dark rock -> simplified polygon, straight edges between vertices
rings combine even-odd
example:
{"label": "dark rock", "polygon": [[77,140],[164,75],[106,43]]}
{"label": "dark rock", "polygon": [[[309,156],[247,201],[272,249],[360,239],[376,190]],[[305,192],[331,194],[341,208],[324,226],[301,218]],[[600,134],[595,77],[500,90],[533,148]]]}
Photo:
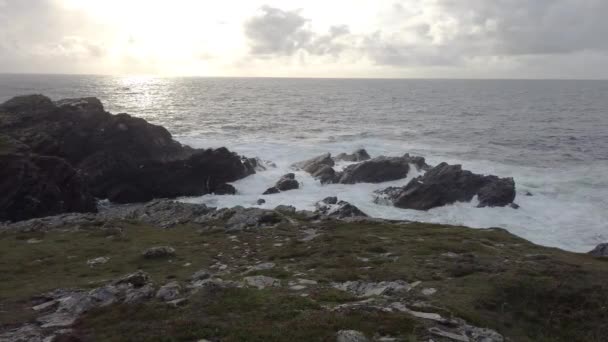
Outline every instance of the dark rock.
{"label": "dark rock", "polygon": [[336,156],[334,159],[338,161],[357,162],[365,161],[371,159],[370,155],[369,155],[365,149],[360,149],[353,152],[355,153],[350,154],[342,153]]}
{"label": "dark rock", "polygon": [[280,190],[275,187],[270,187],[272,188],[268,188],[263,194],[263,195],[267,195],[280,193]]}
{"label": "dark rock", "polygon": [[408,163],[414,165],[417,169],[418,170],[422,170],[427,171],[431,169],[431,165],[430,167],[426,162],[425,158],[420,156],[410,156],[407,152],[402,158],[408,161]]}
{"label": "dark rock", "polygon": [[139,288],[151,282],[150,276],[144,271],[139,270],[135,272],[127,275],[119,279],[114,282],[115,285],[129,284],[136,288]]}
{"label": "dark rock", "polygon": [[266,200],[262,199],[258,199],[256,203],[259,205],[265,204],[266,202]]}
{"label": "dark rock", "polygon": [[255,173],[255,166],[249,159],[243,158],[223,148],[218,149],[198,150],[177,143],[165,128],[151,124],[142,119],[123,114],[113,115],[105,111],[100,101],[94,98],[72,99],[62,100],[54,103],[44,96],[33,95],[11,99],[0,106],[0,133],[11,136],[28,146],[33,153],[63,158],[80,170],[94,196],[120,203],[143,202],[158,198],[172,198],[180,196],[198,196],[224,188],[225,184]]}
{"label": "dark rock", "polygon": [[525,196],[531,197],[534,195],[530,192],[528,190],[525,194]]}
{"label": "dark rock", "polygon": [[327,165],[321,165],[316,171],[311,174],[316,179],[320,180],[321,184],[327,184],[336,183],[338,175],[335,170],[331,167]]}
{"label": "dark rock", "polygon": [[424,175],[412,180],[404,188],[390,188],[378,193],[389,198],[396,207],[410,209],[425,210],[457,202],[467,202],[472,200],[474,196],[479,195],[480,201],[479,207],[492,206],[505,206],[513,202],[515,198],[515,185],[513,179],[479,175],[462,169],[460,165],[450,165],[442,163],[429,171]]}
{"label": "dark rock", "polygon": [[142,256],[147,259],[150,259],[163,258],[175,256],[175,249],[171,247],[167,246],[161,246],[157,247],[153,247],[146,250],[142,253]]}
{"label": "dark rock", "polygon": [[289,173],[280,178],[274,186],[266,190],[263,194],[266,195],[271,194],[275,194],[284,191],[294,190],[299,188],[299,183],[295,178],[295,174]]}
{"label": "dark rock", "polygon": [[485,179],[486,185],[481,188],[477,193],[479,202],[479,207],[483,207],[506,206],[513,203],[516,195],[515,190],[515,183],[513,178],[499,178],[495,176],[486,176]]}
{"label": "dark rock", "polygon": [[304,161],[293,164],[292,167],[305,171],[311,174],[316,173],[321,167],[325,166],[334,167],[335,163],[331,156],[330,152]]}
{"label": "dark rock", "polygon": [[519,205],[515,203],[510,203],[509,206],[513,209],[520,209],[520,205]]}
{"label": "dark rock", "polygon": [[368,217],[368,215],[364,213],[355,206],[345,201],[337,201],[337,197],[329,197],[315,204],[317,212],[327,217],[329,217],[341,219],[355,217]]}
{"label": "dark rock", "polygon": [[82,176],[68,163],[62,159],[54,157],[32,155],[10,154],[0,155],[0,220],[18,221],[32,218],[48,216],[70,212],[96,212],[96,202]]}
{"label": "dark rock", "polygon": [[332,197],[328,197],[322,200],[321,202],[327,204],[331,205],[339,203],[338,202],[338,198],[334,196]]}
{"label": "dark rock", "polygon": [[604,244],[600,244],[593,249],[593,250],[588,253],[589,254],[596,257],[608,257],[608,243],[602,243]]}
{"label": "dark rock", "polygon": [[224,184],[219,185],[211,192],[217,195],[234,195],[238,192],[237,191],[235,187],[229,184],[224,183]]}
{"label": "dark rock", "polygon": [[251,208],[236,207],[229,209],[224,209],[216,213],[217,217],[222,217],[227,219],[225,226],[227,231],[237,231],[260,228],[260,227],[269,226],[282,222],[283,220],[282,216],[277,211],[257,208]]}
{"label": "dark rock", "polygon": [[[203,204],[198,204],[184,203],[167,200],[158,200],[142,205],[138,205],[131,210],[128,210],[123,214],[118,217],[131,220],[135,220],[163,228],[169,228],[179,224],[196,221],[204,217],[211,212],[215,212],[215,208],[210,208]],[[118,211],[117,208],[109,212]]]}
{"label": "dark rock", "polygon": [[340,176],[338,182],[344,184],[367,183],[378,183],[406,178],[410,168],[408,159],[400,157],[378,157],[373,159],[346,167]]}

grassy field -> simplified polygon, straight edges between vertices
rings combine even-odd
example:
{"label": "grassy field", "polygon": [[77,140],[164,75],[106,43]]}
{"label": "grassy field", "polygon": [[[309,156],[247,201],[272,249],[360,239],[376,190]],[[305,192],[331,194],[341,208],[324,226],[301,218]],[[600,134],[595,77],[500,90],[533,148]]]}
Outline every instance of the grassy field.
{"label": "grassy field", "polygon": [[[499,229],[482,230],[429,224],[348,223],[335,221],[318,223],[302,222],[229,235],[218,229],[203,229],[199,226],[184,226],[163,230],[134,222],[115,222],[105,225],[115,228],[82,227],[76,232],[21,233],[7,232],[0,234],[0,326],[7,328],[32,319],[31,297],[56,288],[91,288],[139,269],[149,272],[157,286],[175,280],[184,284],[195,271],[225,264],[221,279],[241,281],[249,267],[259,262],[271,262],[277,264],[273,269],[248,273],[271,276],[280,279],[284,285],[279,288],[260,290],[248,288],[210,289],[193,295],[186,306],[175,308],[155,301],[138,305],[117,305],[93,311],[81,318],[75,328],[85,341],[191,341],[204,338],[226,341],[312,341],[335,340],[335,332],[342,329],[356,329],[372,335],[389,335],[413,342],[425,336],[426,324],[405,314],[364,311],[332,311],[327,308],[359,300],[348,293],[331,288],[330,283],[351,280],[378,281],[403,280],[411,283],[421,281],[420,285],[407,294],[407,300],[428,302],[428,309],[448,317],[460,317],[475,325],[494,329],[514,341],[604,341],[608,333],[608,262],[588,256],[537,246]],[[168,245],[176,249],[177,255],[171,259],[147,260],[140,255],[148,247]],[[319,284],[300,291],[290,290],[287,284],[299,278],[314,280]],[[90,267],[86,260],[103,256],[111,258],[106,264]],[[300,241],[308,229],[315,229],[319,236],[308,242]],[[434,288],[438,291],[430,297],[420,294],[421,288]]]}

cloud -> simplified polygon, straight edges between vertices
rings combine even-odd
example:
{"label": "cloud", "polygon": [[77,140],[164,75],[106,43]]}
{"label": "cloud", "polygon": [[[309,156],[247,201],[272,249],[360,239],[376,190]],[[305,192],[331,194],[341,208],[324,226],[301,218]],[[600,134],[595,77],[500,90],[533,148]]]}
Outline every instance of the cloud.
{"label": "cloud", "polygon": [[346,44],[340,41],[344,37],[349,36],[350,32],[349,27],[345,25],[339,25],[331,26],[326,34],[320,34],[313,32],[309,26],[310,20],[302,16],[299,10],[288,11],[264,5],[261,9],[261,14],[246,21],[244,25],[245,33],[250,45],[250,53],[255,56],[267,57],[278,56],[290,56],[295,54],[299,51],[303,51],[313,55],[329,55],[336,56],[346,48]]}

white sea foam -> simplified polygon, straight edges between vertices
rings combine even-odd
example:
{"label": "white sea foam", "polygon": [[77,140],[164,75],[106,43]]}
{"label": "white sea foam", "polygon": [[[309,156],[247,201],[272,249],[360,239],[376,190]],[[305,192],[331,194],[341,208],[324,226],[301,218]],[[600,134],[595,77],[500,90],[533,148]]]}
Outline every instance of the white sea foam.
{"label": "white sea foam", "polygon": [[[236,141],[207,140],[193,137],[181,137],[182,141],[196,147],[227,146],[239,153],[249,156],[258,156],[276,163],[276,167],[233,183],[239,193],[235,196],[220,196],[210,195],[194,198],[183,198],[186,202],[203,203],[216,207],[255,206],[257,199],[264,198],[266,202],[262,208],[273,208],[279,205],[292,205],[299,209],[313,209],[316,202],[328,196],[335,196],[352,203],[371,216],[384,218],[461,225],[477,228],[500,227],[538,244],[580,252],[586,252],[598,244],[608,240],[608,229],[606,225],[607,184],[597,184],[597,194],[589,193],[592,182],[606,182],[603,174],[608,168],[586,168],[554,169],[514,166],[481,160],[460,160],[449,157],[450,150],[427,146],[409,146],[389,141],[366,139],[355,141],[306,142]],[[444,161],[462,164],[464,168],[479,173],[514,177],[517,185],[517,203],[522,207],[518,210],[507,208],[476,208],[476,203],[459,203],[426,211],[407,210],[373,203],[373,191],[391,186],[403,186],[418,173],[411,172],[407,179],[379,184],[367,184],[345,185],[340,184],[322,185],[305,172],[295,171],[296,177],[302,184],[300,189],[267,196],[260,195],[284,174],[293,171],[290,167],[292,163],[327,152],[334,154],[353,151],[364,146],[372,156],[385,155],[401,155],[407,152],[425,156],[431,165]],[[525,196],[530,191],[534,196]]]}

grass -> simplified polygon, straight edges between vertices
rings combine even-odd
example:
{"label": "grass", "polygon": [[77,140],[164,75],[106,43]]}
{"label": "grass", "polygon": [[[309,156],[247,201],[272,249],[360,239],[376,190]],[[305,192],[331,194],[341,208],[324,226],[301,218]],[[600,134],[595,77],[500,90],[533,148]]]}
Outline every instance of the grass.
{"label": "grass", "polygon": [[[328,311],[322,307],[357,301],[352,295],[331,288],[330,282],[351,280],[380,281],[394,280],[421,281],[421,285],[406,296],[410,301],[422,300],[438,308],[443,315],[463,318],[475,325],[493,328],[515,341],[602,341],[608,334],[608,262],[588,256],[537,246],[499,229],[482,230],[429,224],[349,223],[330,221],[318,223],[305,222],[306,228],[316,228],[321,235],[309,242],[298,241],[303,235],[298,227],[289,225],[230,235],[217,230],[200,233],[197,226],[184,226],[163,230],[132,222],[115,222],[117,229],[105,231],[92,227],[76,232],[24,233],[0,233],[0,329],[31,318],[30,297],[60,287],[93,287],[104,281],[141,269],[149,273],[158,285],[173,279],[184,283],[194,271],[219,263],[228,265],[228,272],[221,277],[228,280],[240,280],[249,266],[262,262],[274,262],[277,266],[272,269],[250,273],[282,278],[283,283],[300,278],[318,281],[319,285],[305,290],[309,297],[303,298],[285,288],[260,291],[249,289],[226,289],[196,294],[184,308],[171,308],[156,302],[133,306],[114,306],[92,312],[80,320],[77,330],[85,340],[106,341],[142,340],[187,341],[205,338],[226,341],[332,340],[339,329],[354,329],[373,334],[397,336],[410,340],[426,337],[424,323],[405,315],[361,311],[341,312]],[[145,260],[140,255],[145,248],[168,244],[178,251],[173,259]],[[100,256],[111,257],[107,264],[92,268],[85,261]],[[418,291],[426,287],[437,288],[437,293],[429,298]],[[30,239],[42,240],[34,244],[28,243]]]}

